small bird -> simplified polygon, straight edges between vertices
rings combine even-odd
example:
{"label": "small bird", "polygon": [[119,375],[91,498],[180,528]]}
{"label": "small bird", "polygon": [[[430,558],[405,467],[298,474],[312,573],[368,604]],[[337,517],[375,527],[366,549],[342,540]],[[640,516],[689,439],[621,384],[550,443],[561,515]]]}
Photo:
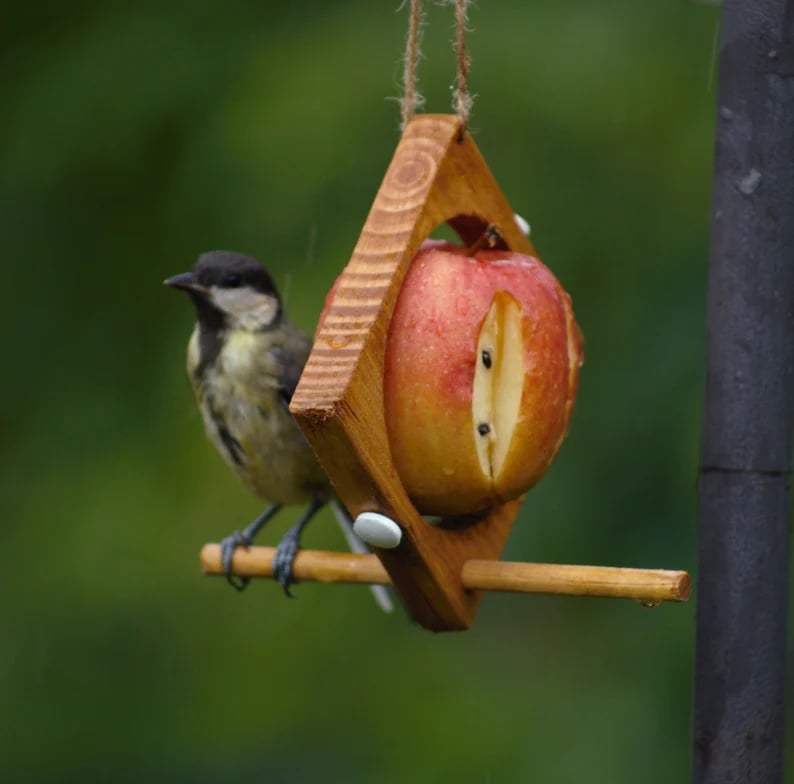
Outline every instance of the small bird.
{"label": "small bird", "polygon": [[[168,278],[164,285],[186,292],[196,309],[197,321],[188,345],[187,372],[195,393],[207,435],[231,469],[253,493],[271,503],[269,507],[243,531],[236,531],[221,542],[223,565],[229,582],[241,591],[249,581],[231,576],[232,556],[236,546],[249,546],[257,533],[284,505],[307,504],[305,512],[279,543],[273,565],[274,575],[288,596],[293,578],[292,569],[304,528],[317,511],[329,502],[353,550],[366,551],[366,546],[353,534],[351,517],[332,492],[331,486],[289,410],[288,406],[312,347],[309,337],[287,318],[275,284],[267,271],[255,258],[231,251],[216,251],[202,254],[191,271]],[[390,601],[382,586],[373,586],[380,604]]]}

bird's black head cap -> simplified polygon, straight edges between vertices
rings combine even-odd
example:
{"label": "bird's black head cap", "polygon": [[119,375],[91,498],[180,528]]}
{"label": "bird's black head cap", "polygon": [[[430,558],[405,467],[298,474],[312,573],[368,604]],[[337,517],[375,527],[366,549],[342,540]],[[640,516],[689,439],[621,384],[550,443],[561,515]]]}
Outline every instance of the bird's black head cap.
{"label": "bird's black head cap", "polygon": [[204,287],[235,288],[248,287],[260,293],[278,297],[278,292],[270,275],[264,267],[254,258],[237,252],[220,250],[205,253],[200,256],[193,268],[193,273],[198,283]]}

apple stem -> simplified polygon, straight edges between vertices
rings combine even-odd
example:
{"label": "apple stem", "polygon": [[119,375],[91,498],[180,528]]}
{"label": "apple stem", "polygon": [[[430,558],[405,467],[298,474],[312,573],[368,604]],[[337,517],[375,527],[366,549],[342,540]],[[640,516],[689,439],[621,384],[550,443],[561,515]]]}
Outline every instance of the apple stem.
{"label": "apple stem", "polygon": [[467,250],[467,256],[471,257],[476,253],[484,248],[494,248],[502,237],[500,230],[493,224],[488,224],[484,231],[480,236]]}

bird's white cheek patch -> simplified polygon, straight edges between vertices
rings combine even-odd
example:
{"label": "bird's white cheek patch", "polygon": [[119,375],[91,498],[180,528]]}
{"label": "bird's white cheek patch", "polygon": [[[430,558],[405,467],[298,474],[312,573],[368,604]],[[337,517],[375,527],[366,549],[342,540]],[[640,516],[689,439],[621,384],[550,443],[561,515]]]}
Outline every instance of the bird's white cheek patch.
{"label": "bird's white cheek patch", "polygon": [[279,308],[277,299],[273,296],[254,291],[250,288],[238,288],[228,289],[213,287],[212,293],[213,300],[218,308],[232,317],[240,328],[250,330],[257,330],[271,325],[277,316]]}
{"label": "bird's white cheek patch", "polygon": [[272,297],[262,296],[261,301],[249,313],[245,314],[246,318],[250,318],[250,328],[256,329],[273,324],[278,314],[278,302]]}

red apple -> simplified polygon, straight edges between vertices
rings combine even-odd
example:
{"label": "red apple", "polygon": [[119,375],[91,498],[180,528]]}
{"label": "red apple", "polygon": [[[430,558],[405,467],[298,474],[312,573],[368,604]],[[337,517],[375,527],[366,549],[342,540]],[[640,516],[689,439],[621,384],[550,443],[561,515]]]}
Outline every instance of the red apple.
{"label": "red apple", "polygon": [[478,512],[520,496],[543,476],[565,437],[577,388],[578,374],[583,357],[581,335],[575,321],[570,298],[550,271],[536,258],[506,251],[483,250],[470,257],[465,248],[429,240],[414,259],[402,285],[389,327],[384,366],[384,410],[393,462],[411,500],[422,514],[454,515]]}
{"label": "red apple", "polygon": [[443,243],[427,243],[413,261],[400,292],[390,326],[384,366],[384,407],[393,461],[408,494],[421,513],[451,515],[476,512],[520,496],[543,476],[565,436],[574,400],[582,356],[581,338],[568,296],[548,268],[535,258],[505,251],[480,251],[468,257],[466,249]]}

